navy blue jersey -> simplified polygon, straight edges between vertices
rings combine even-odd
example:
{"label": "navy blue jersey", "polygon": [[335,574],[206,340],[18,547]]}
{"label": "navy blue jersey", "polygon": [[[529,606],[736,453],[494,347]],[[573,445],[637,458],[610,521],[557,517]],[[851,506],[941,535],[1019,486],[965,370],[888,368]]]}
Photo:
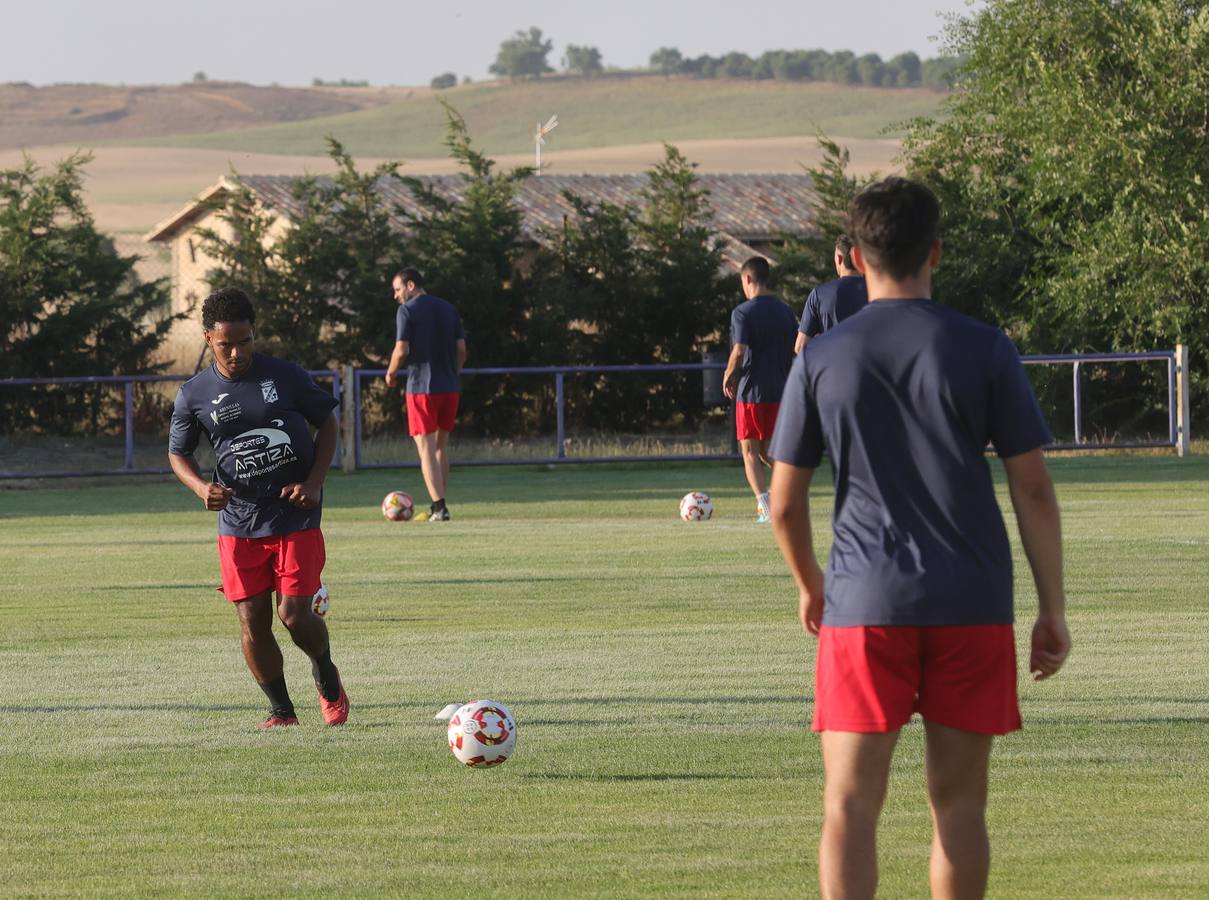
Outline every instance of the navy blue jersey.
{"label": "navy blue jersey", "polygon": [[812,338],[829,330],[845,319],[862,309],[868,302],[866,283],[863,276],[853,275],[839,278],[817,286],[810,294],[804,306],[799,331],[808,337]]}
{"label": "navy blue jersey", "polygon": [[303,510],[280,498],[281,489],[288,484],[306,480],[314,461],[314,442],[311,429],[324,423],[338,404],[333,395],[319,388],[305,371],[294,364],[255,353],[249,372],[236,380],[226,379],[213,366],[183,383],[177,395],[171,421],[168,452],[184,456],[192,455],[204,433],[214,450],[216,465],[213,481],[235,491],[228,504],[219,514],[219,534],[240,537],[261,537],[287,534],[320,526],[321,506]]}
{"label": "navy blue jersey", "polygon": [[457,341],[465,338],[461,318],[453,305],[431,294],[421,294],[400,305],[397,312],[396,341],[405,341],[409,344],[407,361],[408,375],[406,390],[407,394],[434,394],[458,392]]}
{"label": "navy blue jersey", "polygon": [[946,625],[1011,623],[1013,618],[1011,553],[984,450],[990,442],[1002,458],[1039,448],[1052,440],[1012,342],[1001,331],[928,300],[877,300],[833,330],[809,342],[791,369],[770,450],[773,459],[809,469],[817,466],[826,447],[835,475],[834,540],[825,577],[824,623],[831,626]]}
{"label": "navy blue jersey", "polygon": [[779,403],[793,356],[796,319],[788,305],[775,296],[762,295],[741,303],[731,312],[731,344],[744,344],[746,348],[739,369],[739,380],[736,396],[737,401],[749,403]]}

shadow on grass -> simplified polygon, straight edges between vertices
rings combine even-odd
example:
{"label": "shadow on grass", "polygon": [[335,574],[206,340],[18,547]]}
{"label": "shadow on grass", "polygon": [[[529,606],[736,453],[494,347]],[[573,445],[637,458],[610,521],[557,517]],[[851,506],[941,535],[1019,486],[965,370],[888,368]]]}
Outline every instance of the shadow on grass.
{"label": "shadow on grass", "polygon": [[556,780],[624,783],[629,782],[686,782],[709,781],[758,780],[770,780],[770,776],[762,776],[732,773],[648,773],[644,774],[626,773],[607,774],[595,773],[536,773],[526,772],[521,774],[523,779],[539,781]]}

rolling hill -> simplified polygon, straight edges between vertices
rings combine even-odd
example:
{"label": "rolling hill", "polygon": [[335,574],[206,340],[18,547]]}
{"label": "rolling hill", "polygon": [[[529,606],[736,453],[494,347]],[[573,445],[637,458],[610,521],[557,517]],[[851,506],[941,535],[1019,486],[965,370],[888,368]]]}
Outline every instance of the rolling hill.
{"label": "rolling hill", "polygon": [[[821,131],[835,137],[867,139],[902,136],[898,125],[909,118],[936,114],[943,96],[930,90],[845,87],[832,84],[734,80],[701,80],[652,76],[587,78],[549,78],[531,82],[468,84],[439,94],[464,116],[476,145],[489,154],[525,153],[531,149],[534,123],[557,112],[561,124],[549,140],[552,151],[672,141],[813,136]],[[129,146],[187,148],[318,157],[325,152],[324,135],[336,135],[354,155],[381,158],[442,157],[444,112],[431,91],[417,90],[391,103],[360,111],[272,125],[169,137],[152,137],[122,142]]]}

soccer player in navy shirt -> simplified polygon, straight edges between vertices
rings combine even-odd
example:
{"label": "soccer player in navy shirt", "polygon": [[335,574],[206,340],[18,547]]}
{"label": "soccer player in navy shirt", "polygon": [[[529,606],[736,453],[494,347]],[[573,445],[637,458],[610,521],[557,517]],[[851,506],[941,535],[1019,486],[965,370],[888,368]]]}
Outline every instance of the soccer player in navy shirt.
{"label": "soccer player in navy shirt", "polygon": [[[284,678],[282,653],[271,631],[274,610],[294,641],[310,658],[322,713],[327,725],[342,725],[347,719],[350,705],[338,671],[332,661],[327,626],[311,607],[326,557],[320,526],[323,484],[334,454],[338,433],[334,397],[318,388],[302,368],[254,352],[254,309],[246,293],[229,287],[212,293],[202,304],[203,335],[214,356],[214,364],[183,384],[178,393],[171,420],[168,460],[176,477],[200,498],[206,509],[218,512],[218,542],[223,594],[234,604],[241,622],[244,660],[271,704],[270,715],[258,727],[267,728],[299,724]],[[213,448],[216,462],[213,478],[204,478],[193,455],[203,434]]]}
{"label": "soccer player in navy shirt", "polygon": [[794,350],[795,354],[799,353],[809,340],[827,331],[865,306],[868,301],[865,279],[855,268],[852,258],[853,242],[847,234],[840,234],[836,241],[833,261],[838,278],[820,285],[812,290],[804,306]]}
{"label": "soccer player in navy shirt", "polygon": [[[1020,728],[1014,639],[1011,550],[984,451],[990,443],[1002,460],[1019,531],[1037,591],[1040,610],[1032,630],[1029,668],[1039,680],[1059,671],[1071,646],[1065,616],[1059,508],[1040,448],[1051,440],[1013,344],[1001,331],[931,301],[931,272],[940,260],[938,200],[925,186],[891,177],[861,192],[848,211],[856,265],[866,276],[871,303],[861,312],[808,343],[791,368],[773,444],[773,532],[799,588],[799,614],[805,629],[818,637],[813,729],[823,733],[824,819],[819,855],[822,896],[873,897],[877,885],[875,834],[899,729],[918,711],[924,721],[928,791],[934,827],[930,872],[933,897],[981,897],[986,888],[990,854],[985,815],[992,736]],[[834,470],[833,542],[825,576],[814,556],[808,489],[825,448]]]}
{"label": "soccer player in navy shirt", "polygon": [[455,307],[446,301],[424,291],[424,278],[417,269],[408,267],[398,272],[391,283],[398,305],[396,317],[396,342],[385,378],[389,386],[394,387],[400,367],[407,362],[406,407],[410,432],[417,445],[422,474],[431,499],[429,521],[447,521],[450,517],[446,502],[449,471],[448,438],[455,425],[460,396],[459,375],[467,357],[467,347],[461,319]]}
{"label": "soccer player in navy shirt", "polygon": [[745,262],[740,270],[741,286],[746,300],[732,310],[731,323],[732,350],[722,379],[725,396],[736,401],[736,435],[741,448],[747,480],[756,497],[758,509],[757,523],[769,522],[769,496],[766,487],[765,467],[769,465],[768,450],[786,377],[793,358],[793,344],[796,320],[788,305],[767,291],[770,269],[767,259],[753,256]]}

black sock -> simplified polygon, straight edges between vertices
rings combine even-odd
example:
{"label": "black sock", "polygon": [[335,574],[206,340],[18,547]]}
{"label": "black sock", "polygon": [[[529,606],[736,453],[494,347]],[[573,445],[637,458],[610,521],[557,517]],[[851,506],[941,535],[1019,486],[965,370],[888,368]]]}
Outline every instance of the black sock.
{"label": "black sock", "polygon": [[324,698],[330,702],[338,701],[340,694],[340,683],[338,673],[331,659],[329,647],[324,653],[312,660],[312,672],[316,683]]}
{"label": "black sock", "polygon": [[432,503],[430,508],[432,512],[444,511],[446,508],[446,500],[443,498]]}
{"label": "black sock", "polygon": [[284,674],[269,682],[258,684],[269,700],[271,705],[271,714],[283,718],[290,718],[296,716],[295,710],[288,693]]}

